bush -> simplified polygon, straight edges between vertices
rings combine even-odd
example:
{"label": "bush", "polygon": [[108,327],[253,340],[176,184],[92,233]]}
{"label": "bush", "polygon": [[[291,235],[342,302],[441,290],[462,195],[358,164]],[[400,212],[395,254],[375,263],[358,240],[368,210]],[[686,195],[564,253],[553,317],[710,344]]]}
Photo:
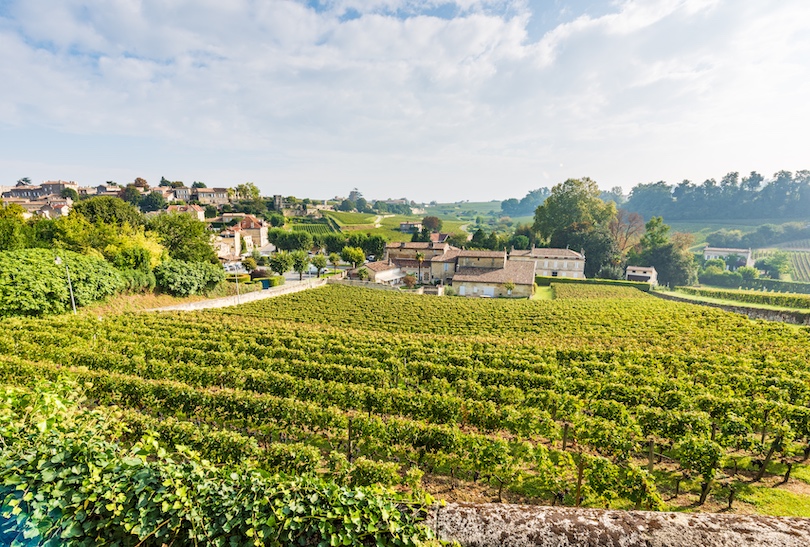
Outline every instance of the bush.
{"label": "bush", "polygon": [[131,294],[138,293],[145,293],[153,291],[156,286],[156,279],[154,273],[150,271],[137,270],[133,269],[119,271],[125,283],[124,291]]}
{"label": "bush", "polygon": [[[125,280],[117,270],[102,259],[63,250],[56,252],[46,249],[24,249],[24,250],[0,252],[0,316],[21,315],[37,316],[47,314],[62,313],[71,309],[70,294],[65,267],[69,268],[76,306],[80,307],[117,293],[125,288]],[[63,264],[55,264],[57,254],[61,259]]]}
{"label": "bush", "polygon": [[185,296],[203,293],[210,290],[223,281],[225,274],[221,266],[205,262],[187,262],[179,260],[168,260],[157,267],[154,272],[158,287],[162,290],[178,296]]}

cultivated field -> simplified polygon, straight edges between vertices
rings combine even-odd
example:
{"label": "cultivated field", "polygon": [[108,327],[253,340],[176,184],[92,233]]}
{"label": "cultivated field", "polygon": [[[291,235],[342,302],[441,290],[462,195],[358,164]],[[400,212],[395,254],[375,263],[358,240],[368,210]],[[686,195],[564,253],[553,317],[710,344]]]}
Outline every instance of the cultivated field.
{"label": "cultivated field", "polygon": [[698,306],[661,301],[628,287],[559,285],[554,300],[519,301],[429,297],[333,286],[223,310],[188,313],[119,315],[106,318],[61,316],[37,320],[7,320],[0,335],[0,376],[8,384],[30,384],[38,379],[74,379],[85,389],[89,406],[123,408],[120,418],[131,430],[158,429],[164,442],[186,445],[218,464],[253,458],[270,471],[326,474],[341,480],[360,476],[403,489],[427,489],[440,498],[610,507],[694,510],[704,494],[706,509],[721,510],[734,489],[733,511],[810,516],[810,471],[805,465],[810,436],[810,330],[760,322]]}

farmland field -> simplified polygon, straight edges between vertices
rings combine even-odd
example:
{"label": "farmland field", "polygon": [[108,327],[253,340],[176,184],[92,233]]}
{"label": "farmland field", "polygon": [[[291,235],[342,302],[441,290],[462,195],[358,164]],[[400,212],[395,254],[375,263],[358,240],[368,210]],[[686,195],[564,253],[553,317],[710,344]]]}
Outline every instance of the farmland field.
{"label": "farmland field", "polygon": [[792,250],[784,250],[790,261],[790,276],[793,281],[804,282],[810,282],[810,248],[806,251],[798,250],[798,245],[806,244],[805,240],[800,242],[792,242],[790,247],[786,244],[780,247],[774,248],[766,248],[754,250],[753,255],[754,261],[766,257],[777,249],[783,249],[788,248]]}
{"label": "farmland field", "polygon": [[[746,500],[735,501],[735,511],[810,515],[809,487],[795,488],[810,477],[803,460],[810,440],[810,330],[760,322],[698,306],[661,301],[628,287],[555,285],[555,300],[511,301],[429,297],[333,286],[227,309],[184,313],[118,315],[103,319],[66,316],[6,321],[0,336],[0,375],[7,384],[28,384],[42,380],[78,382],[94,408],[121,407],[121,418],[132,430],[156,429],[165,442],[187,445],[218,465],[251,458],[272,471],[324,473],[338,478],[362,473],[403,489],[426,489],[441,498],[477,501],[498,498],[513,501],[626,508],[689,509],[704,492],[708,510],[724,507],[729,485],[746,483]],[[774,507],[774,498],[757,491],[789,489],[793,505]],[[789,463],[795,477],[778,487]]]}
{"label": "farmland field", "polygon": [[313,235],[326,235],[335,232],[330,225],[324,224],[300,224],[292,224],[292,231],[304,231],[309,233]]}

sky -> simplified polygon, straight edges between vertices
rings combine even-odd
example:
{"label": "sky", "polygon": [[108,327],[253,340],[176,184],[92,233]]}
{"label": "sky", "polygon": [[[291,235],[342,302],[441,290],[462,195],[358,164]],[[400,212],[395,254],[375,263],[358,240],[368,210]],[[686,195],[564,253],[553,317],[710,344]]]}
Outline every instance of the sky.
{"label": "sky", "polygon": [[423,0],[0,0],[0,185],[12,185],[18,180],[73,180],[87,186],[111,180],[126,184],[139,176],[156,185],[161,177],[222,187],[252,181],[265,193],[324,199],[348,194],[356,186],[369,200],[405,197],[418,201],[502,200],[573,178],[591,177],[604,189],[649,182],[718,179],[730,171],[772,173],[810,168],[810,3],[806,0]]}

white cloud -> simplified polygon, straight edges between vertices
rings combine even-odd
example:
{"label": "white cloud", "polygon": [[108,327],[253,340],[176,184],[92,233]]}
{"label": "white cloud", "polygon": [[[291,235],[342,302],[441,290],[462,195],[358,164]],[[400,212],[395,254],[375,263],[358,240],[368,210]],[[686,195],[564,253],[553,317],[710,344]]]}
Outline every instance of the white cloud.
{"label": "white cloud", "polygon": [[[341,189],[326,189],[329,181],[369,187],[364,192],[396,195],[405,183],[415,198],[517,197],[527,190],[573,176],[590,175],[606,187],[650,180],[717,177],[730,170],[801,168],[803,127],[807,114],[810,4],[794,0],[766,6],[754,0],[655,0],[610,4],[600,16],[572,14],[536,41],[529,39],[528,21],[541,15],[533,2],[462,0],[451,6],[407,0],[333,0],[318,11],[294,1],[68,0],[56,4],[42,0],[17,0],[0,17],[0,131],[39,128],[100,139],[115,135],[149,140],[155,149],[168,147],[180,153],[129,158],[123,149],[119,158],[136,169],[196,171],[195,159],[220,176],[249,176],[270,191],[273,184],[307,184],[299,194],[330,195]],[[24,174],[12,172],[0,161],[0,175],[15,180]],[[82,173],[107,179],[89,164]],[[41,178],[70,178],[69,174],[47,172]],[[39,150],[43,167],[48,165],[48,150]]]}

